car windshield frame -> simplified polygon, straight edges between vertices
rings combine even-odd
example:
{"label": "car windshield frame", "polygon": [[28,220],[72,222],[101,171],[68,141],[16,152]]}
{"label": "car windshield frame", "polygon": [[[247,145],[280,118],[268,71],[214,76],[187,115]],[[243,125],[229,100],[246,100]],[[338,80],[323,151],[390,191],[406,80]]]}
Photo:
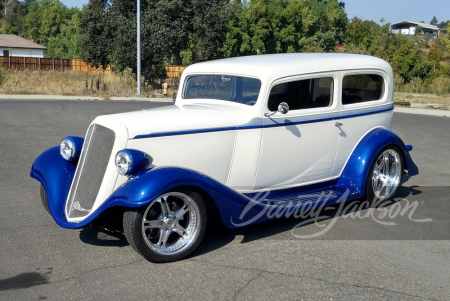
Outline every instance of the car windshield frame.
{"label": "car windshield frame", "polygon": [[182,93],[182,99],[187,100],[212,99],[213,100],[226,101],[241,104],[249,106],[253,106],[257,103],[258,99],[261,94],[262,83],[261,79],[250,76],[210,73],[206,73],[202,74],[192,74],[187,76],[184,82]]}

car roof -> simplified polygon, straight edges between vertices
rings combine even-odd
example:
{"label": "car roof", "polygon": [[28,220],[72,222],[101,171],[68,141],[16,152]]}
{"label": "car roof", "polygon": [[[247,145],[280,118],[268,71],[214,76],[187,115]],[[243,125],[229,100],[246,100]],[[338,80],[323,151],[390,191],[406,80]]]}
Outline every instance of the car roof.
{"label": "car roof", "polygon": [[386,61],[372,56],[352,54],[334,53],[290,53],[288,54],[276,54],[245,56],[211,61],[194,64],[185,69],[184,75],[195,73],[212,74],[210,73],[223,74],[230,74],[243,75],[253,77],[257,77],[263,80],[272,80],[288,76],[333,71],[360,69],[380,69],[391,75],[392,71],[390,66]]}

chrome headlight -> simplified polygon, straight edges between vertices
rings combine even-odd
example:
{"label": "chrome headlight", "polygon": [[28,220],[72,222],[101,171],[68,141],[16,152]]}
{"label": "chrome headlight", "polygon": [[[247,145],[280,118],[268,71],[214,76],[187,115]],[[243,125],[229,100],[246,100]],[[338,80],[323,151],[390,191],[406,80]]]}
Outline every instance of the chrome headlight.
{"label": "chrome headlight", "polygon": [[125,149],[118,152],[115,157],[115,163],[118,173],[122,175],[131,175],[146,168],[152,163],[152,159],[149,155],[138,150],[129,149]]}
{"label": "chrome headlight", "polygon": [[118,171],[120,175],[126,175],[130,173],[132,168],[132,163],[133,163],[131,154],[126,150],[120,150],[116,155],[115,160],[115,164]]}
{"label": "chrome headlight", "polygon": [[73,137],[69,136],[62,139],[60,146],[60,153],[62,157],[68,161],[73,161],[78,159],[81,152],[82,147],[84,140],[84,139],[80,137]]}

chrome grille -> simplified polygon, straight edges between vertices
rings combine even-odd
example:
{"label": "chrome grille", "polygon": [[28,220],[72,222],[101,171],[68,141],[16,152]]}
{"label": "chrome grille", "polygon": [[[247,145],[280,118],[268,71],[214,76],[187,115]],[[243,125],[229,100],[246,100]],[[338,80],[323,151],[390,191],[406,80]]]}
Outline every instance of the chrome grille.
{"label": "chrome grille", "polygon": [[115,138],[115,132],[98,124],[92,124],[88,130],[83,147],[70,192],[67,200],[68,218],[75,218],[87,216],[90,212],[94,204],[104,177],[114,144]]}

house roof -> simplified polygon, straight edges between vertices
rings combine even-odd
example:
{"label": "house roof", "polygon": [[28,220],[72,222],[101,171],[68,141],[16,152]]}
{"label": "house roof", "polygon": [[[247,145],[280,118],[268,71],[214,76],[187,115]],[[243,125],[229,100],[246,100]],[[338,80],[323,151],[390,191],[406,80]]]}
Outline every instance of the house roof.
{"label": "house roof", "polygon": [[422,27],[422,28],[434,30],[439,31],[445,31],[445,30],[440,28],[437,26],[425,23],[403,20],[403,21],[391,24],[391,27],[398,25],[407,24],[411,24]]}
{"label": "house roof", "polygon": [[47,50],[47,48],[46,47],[23,38],[13,34],[0,34],[0,47],[7,48],[17,48],[32,49],[36,49]]}

